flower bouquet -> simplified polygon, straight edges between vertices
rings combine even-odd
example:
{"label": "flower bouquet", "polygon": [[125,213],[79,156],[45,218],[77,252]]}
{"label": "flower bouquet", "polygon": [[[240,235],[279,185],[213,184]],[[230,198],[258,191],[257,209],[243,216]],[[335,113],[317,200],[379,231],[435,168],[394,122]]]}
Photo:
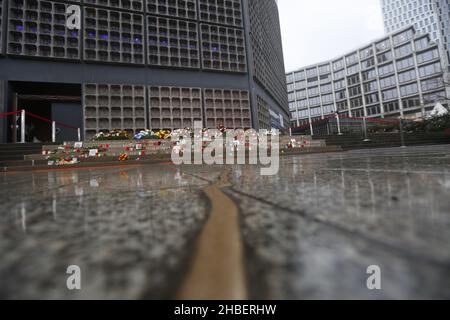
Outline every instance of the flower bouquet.
{"label": "flower bouquet", "polygon": [[57,166],[70,165],[76,164],[80,162],[79,161],[78,158],[72,157],[65,157],[67,158],[62,158],[55,161],[55,163]]}
{"label": "flower bouquet", "polygon": [[169,130],[158,130],[160,131],[156,131],[155,134],[157,137],[157,139],[164,140],[168,139],[171,135],[171,131]]}
{"label": "flower bouquet", "polygon": [[130,136],[128,132],[124,130],[112,130],[108,132],[100,132],[95,135],[93,139],[95,141],[101,141],[120,140],[130,140]]}
{"label": "flower bouquet", "polygon": [[141,140],[145,140],[158,139],[157,135],[151,130],[147,129],[145,130],[143,130],[138,133],[134,135],[134,139],[139,141]]}

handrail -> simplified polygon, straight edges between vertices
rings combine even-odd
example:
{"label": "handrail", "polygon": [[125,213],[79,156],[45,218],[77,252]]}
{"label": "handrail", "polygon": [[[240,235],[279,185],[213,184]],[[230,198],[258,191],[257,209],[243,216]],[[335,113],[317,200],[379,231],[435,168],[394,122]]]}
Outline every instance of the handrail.
{"label": "handrail", "polygon": [[57,121],[48,119],[38,115],[32,113],[25,110],[25,113],[30,116],[43,121],[50,123],[54,122],[59,125],[66,128],[77,130],[79,128]]}
{"label": "handrail", "polygon": [[52,126],[52,142],[55,142],[56,138],[56,125],[58,125],[62,127],[70,129],[77,130],[78,136],[78,141],[82,140],[81,139],[81,133],[80,128],[66,124],[62,122],[49,119],[35,114],[30,112],[23,109],[19,110],[0,114],[0,117],[4,117],[12,115],[15,115],[20,113],[22,118],[21,129],[21,142],[24,143],[25,141],[25,115],[29,115],[29,116],[37,119],[51,124]]}
{"label": "handrail", "polygon": [[0,114],[0,117],[5,117],[11,115],[17,114],[21,112],[21,110],[19,110],[17,111],[9,112]]}
{"label": "handrail", "polygon": [[389,124],[399,124],[400,122],[400,120],[387,120],[375,118],[361,118],[345,116],[341,116],[341,118],[349,119],[354,120],[364,121],[371,122],[375,122]]}
{"label": "handrail", "polygon": [[[54,122],[59,125],[66,128],[77,130],[78,128],[79,127],[72,126],[59,121],[52,120],[35,114],[25,110],[25,113],[30,116],[43,121],[50,123]],[[4,113],[0,114],[0,117],[5,117],[7,116],[21,113],[23,109],[18,109],[20,110]]]}

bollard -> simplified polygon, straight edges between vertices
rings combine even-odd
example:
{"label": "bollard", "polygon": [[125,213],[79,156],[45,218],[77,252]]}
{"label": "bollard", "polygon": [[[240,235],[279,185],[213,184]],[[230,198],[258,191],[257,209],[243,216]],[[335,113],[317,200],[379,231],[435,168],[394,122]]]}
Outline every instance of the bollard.
{"label": "bollard", "polygon": [[81,132],[80,128],[77,129],[78,137],[78,142],[82,141],[81,140]]}
{"label": "bollard", "polygon": [[25,110],[21,110],[21,143],[25,143],[25,128],[26,124],[25,117]]}
{"label": "bollard", "polygon": [[52,142],[55,143],[56,141],[56,122],[54,121],[52,121]]}
{"label": "bollard", "polygon": [[399,127],[400,131],[401,147],[401,148],[405,148],[406,147],[405,142],[404,132],[403,127],[403,120],[400,116]]}
{"label": "bollard", "polygon": [[371,140],[368,137],[367,126],[367,122],[366,117],[363,117],[363,122],[364,138],[364,142],[368,142]]}
{"label": "bollard", "polygon": [[340,123],[340,119],[339,114],[337,111],[336,114],[337,125],[338,131],[338,135],[342,135]]}

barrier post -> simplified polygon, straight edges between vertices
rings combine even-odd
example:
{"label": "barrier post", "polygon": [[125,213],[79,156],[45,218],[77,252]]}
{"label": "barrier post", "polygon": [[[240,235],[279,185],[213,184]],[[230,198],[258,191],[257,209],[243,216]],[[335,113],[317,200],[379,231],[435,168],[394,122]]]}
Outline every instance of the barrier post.
{"label": "barrier post", "polygon": [[[18,117],[17,113],[14,113],[12,119],[13,117],[12,130],[12,141],[13,143],[17,143],[17,123]],[[12,110],[13,112],[17,112],[17,93],[14,93],[12,97],[12,104],[13,108]]]}
{"label": "barrier post", "polygon": [[338,135],[342,135],[340,123],[340,119],[339,114],[337,111],[336,113],[337,127],[338,131]]}
{"label": "barrier post", "polygon": [[406,147],[405,142],[404,132],[403,127],[403,119],[404,118],[400,117],[399,126],[400,132],[401,148],[405,148]]}
{"label": "barrier post", "polygon": [[367,122],[366,117],[363,117],[363,124],[364,136],[364,140],[365,142],[369,142],[371,140],[368,137],[367,126]]}
{"label": "barrier post", "polygon": [[21,110],[21,143],[25,143],[26,142],[25,139],[25,123],[26,125],[25,116],[25,110]]}
{"label": "barrier post", "polygon": [[52,142],[55,143],[56,141],[56,122],[54,121],[52,121]]}
{"label": "barrier post", "polygon": [[314,133],[312,121],[310,118],[309,122],[311,134],[311,136],[314,136]]}
{"label": "barrier post", "polygon": [[81,140],[81,131],[79,127],[77,130],[78,138],[78,142],[82,141]]}

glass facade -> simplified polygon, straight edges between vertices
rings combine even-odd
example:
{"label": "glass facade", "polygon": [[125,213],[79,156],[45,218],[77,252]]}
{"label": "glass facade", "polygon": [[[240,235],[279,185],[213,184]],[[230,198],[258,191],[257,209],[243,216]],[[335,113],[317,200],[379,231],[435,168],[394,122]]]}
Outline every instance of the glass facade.
{"label": "glass facade", "polygon": [[[394,32],[405,27],[413,26],[416,31],[421,34],[429,34],[431,40],[439,44],[446,55],[446,61],[450,66],[450,1],[446,0],[381,0],[384,24],[386,33]],[[395,37],[393,42],[406,41],[407,38]],[[422,44],[418,43],[416,48],[421,49]]]}

